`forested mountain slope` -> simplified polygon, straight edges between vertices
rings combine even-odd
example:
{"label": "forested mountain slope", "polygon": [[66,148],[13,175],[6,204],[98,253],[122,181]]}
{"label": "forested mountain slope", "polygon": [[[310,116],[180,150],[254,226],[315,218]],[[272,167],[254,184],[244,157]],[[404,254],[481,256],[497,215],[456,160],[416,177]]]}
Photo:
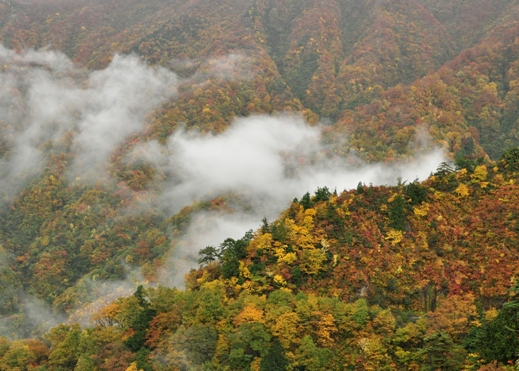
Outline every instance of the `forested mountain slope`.
{"label": "forested mountain slope", "polygon": [[297,200],[273,222],[264,221],[259,230],[247,232],[242,239],[226,239],[219,247],[208,246],[199,253],[201,267],[186,276],[186,292],[162,287],[143,289],[141,285],[134,294],[101,308],[85,308],[91,316],[90,328],[83,330],[75,324],[57,326],[39,340],[2,342],[0,365],[5,370],[29,368],[57,370],[286,370],[406,370],[410,369],[431,370],[512,370],[519,341],[517,337],[517,277],[519,192],[516,184],[519,171],[518,150],[508,151],[495,167],[469,162],[457,172],[444,163],[427,181],[401,184],[393,187],[373,187],[360,184],[356,189],[338,194],[322,188]]}
{"label": "forested mountain slope", "polygon": [[[517,116],[511,107],[513,98],[514,40],[517,11],[515,1],[445,3],[437,1],[266,1],[221,1],[127,2],[97,2],[93,1],[12,3],[4,2],[1,39],[6,47],[19,48],[51,46],[66,53],[73,61],[91,69],[106,67],[114,53],[138,53],[150,63],[168,66],[183,74],[192,74],[199,68],[201,61],[230,53],[247,55],[246,69],[241,77],[249,77],[235,86],[212,79],[206,88],[213,93],[219,88],[226,95],[236,95],[239,102],[224,107],[219,99],[210,103],[213,118],[209,124],[199,113],[208,102],[197,98],[192,107],[188,96],[170,104],[167,122],[160,122],[159,135],[168,135],[178,121],[217,131],[224,130],[230,117],[255,112],[272,112],[286,109],[305,110],[308,120],[343,117],[339,122],[358,132],[359,138],[352,147],[357,149],[378,145],[365,137],[365,131],[381,133],[378,149],[370,149],[365,156],[372,159],[395,158],[406,154],[405,145],[416,129],[418,117],[395,107],[396,112],[386,113],[385,104],[399,105],[387,97],[401,94],[390,88],[404,84],[435,86],[422,93],[431,97],[424,108],[423,98],[408,94],[400,98],[407,110],[414,109],[420,117],[433,115],[423,123],[434,139],[449,142],[451,152],[459,150],[461,138],[469,136],[479,149],[480,136],[484,150],[494,158],[500,157],[498,148],[516,141],[514,136]],[[446,111],[439,124],[430,110]],[[360,107],[370,111],[360,117],[354,113]],[[454,100],[451,107],[441,105],[442,99]],[[438,72],[439,67],[460,53],[457,58]],[[371,119],[387,122],[385,129]]]}
{"label": "forested mountain slope", "polygon": [[[414,0],[127,0],[0,0],[0,277],[0,332],[10,340],[0,339],[0,370],[275,370],[275,363],[289,370],[467,370],[512,369],[518,350],[517,323],[518,169],[519,121],[519,5],[516,0],[474,1]],[[254,220],[256,226],[265,214],[271,219],[239,240],[220,235]],[[182,286],[182,274],[200,258],[201,268],[187,275],[185,292],[160,286]],[[413,181],[419,161],[435,173],[422,182]],[[403,173],[409,174],[394,186],[384,185]],[[358,183],[365,176],[377,185]]]}

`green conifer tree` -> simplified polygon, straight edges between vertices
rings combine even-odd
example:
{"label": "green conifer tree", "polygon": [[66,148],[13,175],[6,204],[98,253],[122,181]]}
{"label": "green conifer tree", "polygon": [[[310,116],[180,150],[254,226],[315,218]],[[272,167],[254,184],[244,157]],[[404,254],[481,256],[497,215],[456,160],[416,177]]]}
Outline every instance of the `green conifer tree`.
{"label": "green conifer tree", "polygon": [[279,340],[275,338],[272,343],[272,344],[267,353],[262,359],[260,365],[260,371],[285,371],[288,365],[288,361],[285,355],[285,351]]}

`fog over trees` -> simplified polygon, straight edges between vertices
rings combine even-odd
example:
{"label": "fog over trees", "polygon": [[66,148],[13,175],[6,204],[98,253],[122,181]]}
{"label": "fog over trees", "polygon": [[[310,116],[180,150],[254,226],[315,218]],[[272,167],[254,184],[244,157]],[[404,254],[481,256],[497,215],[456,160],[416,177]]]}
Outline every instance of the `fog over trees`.
{"label": "fog over trees", "polygon": [[519,16],[517,0],[450,2],[439,0],[232,0],[127,0],[0,0],[0,370],[309,370],[514,370],[518,361],[519,342],[517,321],[519,124],[518,35]]}

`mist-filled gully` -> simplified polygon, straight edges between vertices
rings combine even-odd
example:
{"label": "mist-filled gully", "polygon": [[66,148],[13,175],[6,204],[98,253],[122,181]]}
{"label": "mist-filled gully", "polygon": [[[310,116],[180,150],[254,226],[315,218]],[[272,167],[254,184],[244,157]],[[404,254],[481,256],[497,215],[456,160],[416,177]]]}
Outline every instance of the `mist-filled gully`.
{"label": "mist-filled gully", "polygon": [[[354,187],[360,182],[368,184],[394,184],[399,176],[405,180],[424,179],[446,158],[441,148],[425,153],[418,151],[415,159],[404,163],[352,165],[343,158],[333,156],[321,139],[321,126],[308,126],[300,116],[284,113],[269,116],[253,116],[235,119],[228,130],[219,135],[204,135],[179,129],[162,145],[156,141],[138,142],[123,160],[126,164],[147,163],[163,174],[160,194],[155,194],[151,202],[142,201],[137,210],[144,212],[149,208],[159,208],[169,215],[173,215],[194,202],[232,193],[248,204],[247,208],[236,207],[232,213],[197,213],[186,234],[170,253],[169,260],[162,270],[159,283],[171,286],[182,286],[184,273],[197,266],[197,251],[208,245],[218,246],[226,237],[240,238],[246,230],[258,228],[261,218],[275,219],[293,198],[323,186],[340,191]],[[1,140],[9,149],[0,160],[0,186],[7,199],[13,198],[25,185],[27,181],[41,172],[45,165],[45,149],[57,144],[65,134],[71,137],[73,160],[68,166],[68,179],[93,184],[104,181],[109,177],[107,168],[111,154],[130,136],[145,130],[145,116],[162,103],[178,96],[178,88],[183,80],[166,68],[151,68],[134,56],[116,56],[106,69],[99,71],[86,71],[73,65],[64,55],[49,50],[33,51],[18,54],[0,46],[0,106]],[[228,79],[249,78],[233,71],[240,56],[210,62],[214,77]],[[27,302],[32,308],[44,305],[31,299]],[[297,161],[302,158],[312,158],[312,161]]]}

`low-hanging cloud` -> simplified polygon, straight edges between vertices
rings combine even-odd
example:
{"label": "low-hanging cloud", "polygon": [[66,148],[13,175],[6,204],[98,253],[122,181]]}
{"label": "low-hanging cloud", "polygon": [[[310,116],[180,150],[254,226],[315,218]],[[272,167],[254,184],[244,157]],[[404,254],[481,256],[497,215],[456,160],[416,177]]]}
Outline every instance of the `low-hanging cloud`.
{"label": "low-hanging cloud", "polygon": [[378,184],[394,184],[398,177],[408,180],[425,179],[445,158],[443,151],[438,148],[430,152],[420,154],[417,158],[402,163],[353,165],[346,159],[333,156],[321,142],[321,131],[319,127],[308,126],[301,117],[290,115],[268,116],[264,115],[237,119],[226,132],[219,135],[201,135],[179,131],[171,136],[166,146],[162,146],[155,142],[148,142],[137,147],[129,157],[130,161],[143,160],[152,164],[168,176],[162,201],[174,214],[194,201],[211,198],[227,192],[237,193],[250,201],[267,201],[266,210],[270,215],[286,207],[288,201],[323,186],[340,191],[355,187],[359,182]]}
{"label": "low-hanging cloud", "polygon": [[86,101],[88,108],[82,112],[73,149],[79,154],[74,167],[83,169],[87,166],[96,169],[104,165],[109,155],[126,137],[143,129],[144,116],[161,103],[175,94],[178,80],[175,74],[163,68],[152,69],[142,64],[140,60],[135,57],[127,57],[115,56],[112,62],[107,69],[92,73],[89,77]]}
{"label": "low-hanging cloud", "polygon": [[255,116],[235,120],[227,131],[219,135],[204,135],[179,131],[171,136],[166,146],[151,142],[140,145],[128,157],[128,161],[144,161],[154,165],[166,178],[159,204],[173,214],[196,201],[206,200],[225,194],[231,194],[244,201],[236,205],[232,214],[221,213],[213,214],[206,212],[197,215],[183,240],[177,244],[171,254],[168,267],[161,275],[162,282],[182,287],[182,277],[191,268],[196,267],[197,251],[208,245],[219,245],[226,237],[239,238],[249,229],[256,229],[263,217],[274,218],[287,207],[292,199],[325,186],[338,192],[356,187],[359,182],[367,184],[396,184],[399,178],[410,181],[427,178],[445,158],[444,151],[438,148],[428,152],[418,153],[416,158],[405,162],[389,164],[354,164],[347,159],[329,155],[334,152],[322,144],[320,126],[308,126],[301,117],[287,114],[275,116]]}
{"label": "low-hanging cloud", "polygon": [[[160,282],[172,286],[182,286],[184,273],[196,266],[197,251],[208,245],[219,245],[226,237],[239,238],[249,229],[256,229],[263,217],[273,219],[289,205],[290,200],[323,186],[340,191],[355,187],[358,183],[391,184],[399,177],[407,180],[422,179],[429,175],[445,158],[441,149],[419,154],[414,160],[405,163],[352,165],[350,160],[332,155],[333,151],[321,142],[321,127],[307,125],[300,116],[283,114],[275,116],[262,115],[236,119],[227,131],[219,135],[205,135],[179,130],[170,137],[165,146],[153,141],[139,144],[125,159],[128,164],[145,162],[155,167],[161,176],[157,178],[159,193],[150,197],[156,203],[133,209],[145,210],[146,206],[159,207],[171,216],[194,202],[230,193],[238,200],[232,213],[206,211],[193,216],[186,234],[180,238],[170,253],[166,267],[160,274]],[[95,180],[106,175],[104,171],[111,155],[130,135],[138,133],[144,128],[146,115],[163,102],[178,95],[178,88],[182,81],[169,69],[148,67],[135,56],[115,56],[106,70],[91,72],[77,67],[62,54],[47,50],[16,53],[0,46],[0,152],[0,186],[11,195],[16,194],[26,178],[39,173],[44,166],[46,150],[66,134],[71,138],[70,149],[74,155],[68,167],[72,177],[80,176],[84,181]],[[207,61],[207,66],[185,81],[203,86],[207,79],[250,79],[250,61],[242,55],[235,54]],[[100,296],[112,295],[111,287]]]}
{"label": "low-hanging cloud", "polygon": [[222,81],[246,81],[251,80],[255,77],[254,68],[254,61],[249,57],[242,53],[230,53],[230,54],[204,59],[173,59],[168,64],[173,70],[183,74],[191,72],[191,76],[184,81],[187,85],[191,85],[191,89],[205,86],[211,79],[216,79]]}
{"label": "low-hanging cloud", "polygon": [[136,56],[115,55],[107,68],[99,71],[88,71],[76,66],[64,54],[50,50],[28,50],[22,53],[17,53],[0,45],[0,157],[0,183],[5,194],[14,195],[27,180],[41,171],[45,165],[43,144],[55,142],[69,132],[72,138],[71,151],[76,155],[69,167],[71,177],[81,176],[85,181],[96,181],[103,177],[106,163],[112,153],[127,137],[144,129],[146,115],[162,103],[177,96],[179,86],[201,87],[210,79],[225,80],[248,80],[253,76],[249,59],[241,54],[232,54],[195,62],[197,72],[189,78],[181,79],[169,69],[158,67],[149,67]]}
{"label": "low-hanging cloud", "polygon": [[48,331],[52,328],[66,321],[66,316],[54,313],[49,305],[41,300],[31,295],[23,293],[19,296],[20,303],[19,312],[6,317],[0,318],[0,335],[11,340],[23,338],[27,338],[39,336]]}
{"label": "low-hanging cloud", "polygon": [[[66,132],[72,135],[71,149],[75,156],[70,168],[73,176],[80,175],[95,180],[102,174],[110,154],[130,135],[143,130],[145,115],[164,101],[176,95],[179,80],[174,73],[164,68],[150,68],[134,56],[115,56],[109,66],[101,71],[90,72],[74,66],[63,54],[47,50],[31,51],[21,54],[6,49],[0,45],[0,139],[7,154],[0,162],[0,172],[3,188],[7,186],[7,179],[27,178],[41,171],[44,160],[42,145],[60,139]],[[20,184],[11,184],[12,193],[16,192]]]}
{"label": "low-hanging cloud", "polygon": [[162,285],[172,287],[184,287],[184,275],[197,266],[198,251],[208,245],[217,246],[227,238],[232,238],[237,239],[242,237],[246,231],[257,227],[258,223],[257,215],[254,213],[247,213],[242,211],[238,211],[230,214],[203,212],[198,213],[194,216],[186,233],[170,252],[167,261],[166,267],[159,272],[158,282]]}

